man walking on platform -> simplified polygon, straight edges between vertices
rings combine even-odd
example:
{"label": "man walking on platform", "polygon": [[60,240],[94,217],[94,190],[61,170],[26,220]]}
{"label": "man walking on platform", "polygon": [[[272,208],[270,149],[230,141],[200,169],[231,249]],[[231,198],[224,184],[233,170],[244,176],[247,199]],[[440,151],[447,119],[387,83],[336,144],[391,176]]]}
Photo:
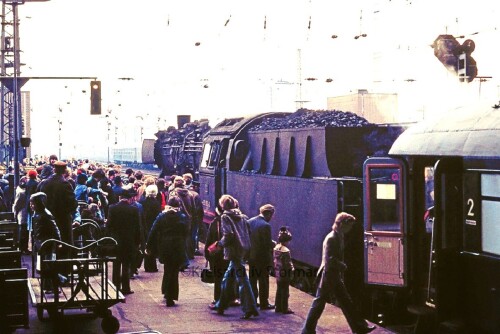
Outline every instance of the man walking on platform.
{"label": "man walking on platform", "polygon": [[269,223],[274,215],[275,209],[271,204],[266,204],[259,208],[260,214],[248,220],[250,231],[251,244],[249,260],[249,278],[255,299],[259,299],[261,310],[274,309],[274,305],[269,303],[269,276],[273,263],[273,249],[275,245],[271,236],[271,226]]}
{"label": "man walking on platform", "polygon": [[65,179],[64,175],[66,171],[66,163],[61,161],[54,162],[54,174],[41,182],[40,183],[37,188],[37,192],[44,192],[47,196],[46,208],[51,212],[54,217],[61,234],[61,240],[71,245],[73,244],[72,223],[73,222],[72,215],[77,208],[77,201],[70,183]]}
{"label": "man walking on platform", "polygon": [[108,216],[108,220],[106,226],[109,236],[115,238],[118,244],[116,261],[113,265],[113,275],[112,280],[116,287],[121,289],[125,295],[134,293],[130,287],[130,272],[132,260],[139,247],[141,239],[140,236],[140,222],[139,209],[135,206],[131,204],[137,193],[132,190],[121,193],[119,202],[109,207]]}
{"label": "man walking on platform", "polygon": [[316,333],[317,322],[321,316],[327,302],[331,302],[333,297],[335,297],[353,333],[361,334],[365,334],[374,330],[376,326],[369,326],[358,312],[344,284],[343,275],[347,267],[344,261],[344,234],[350,231],[355,222],[355,217],[342,211],[337,215],[332,227],[332,231],[326,236],[323,242],[322,261],[318,272],[316,297],[313,301],[310,309],[303,329],[301,334],[312,334]]}
{"label": "man walking on platform", "polygon": [[190,260],[194,259],[195,251],[196,234],[198,229],[194,227],[201,223],[203,216],[203,208],[200,196],[195,192],[184,188],[185,182],[182,177],[179,176],[174,179],[174,189],[169,194],[169,198],[174,197],[178,197],[181,201],[181,208],[187,216],[187,224],[188,234],[186,237],[186,249],[187,255]]}

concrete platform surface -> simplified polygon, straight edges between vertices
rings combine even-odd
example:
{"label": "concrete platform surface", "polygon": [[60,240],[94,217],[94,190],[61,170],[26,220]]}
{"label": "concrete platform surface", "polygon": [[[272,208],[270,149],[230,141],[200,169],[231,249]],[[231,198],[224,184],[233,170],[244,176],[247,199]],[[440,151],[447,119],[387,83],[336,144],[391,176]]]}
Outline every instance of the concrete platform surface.
{"label": "concrete platform surface", "polygon": [[[126,303],[120,303],[110,308],[114,316],[118,318],[120,325],[119,333],[274,333],[300,333],[313,298],[312,296],[297,289],[290,288],[290,308],[296,313],[288,315],[276,313],[272,310],[260,311],[260,316],[246,320],[241,320],[242,311],[240,307],[232,307],[227,310],[224,316],[220,316],[207,308],[213,297],[213,284],[202,283],[199,276],[205,265],[205,259],[198,255],[192,262],[191,267],[180,275],[180,296],[176,306],[167,308],[160,290],[163,271],[163,266],[159,264],[159,273],[145,273],[141,267],[138,277],[131,281],[131,287],[136,293],[126,296]],[[317,333],[351,333],[346,321],[340,309],[332,305],[327,305],[318,325]],[[101,319],[93,318],[82,310],[82,312],[65,316],[67,333],[104,333],[101,327]],[[36,308],[30,306],[30,329],[17,329],[16,333],[54,333],[54,324],[52,320],[39,321],[36,315]],[[275,279],[270,277],[270,299],[273,303],[276,288]],[[393,333],[386,329],[378,327],[372,334]],[[23,266],[29,267],[31,257],[23,257]]]}

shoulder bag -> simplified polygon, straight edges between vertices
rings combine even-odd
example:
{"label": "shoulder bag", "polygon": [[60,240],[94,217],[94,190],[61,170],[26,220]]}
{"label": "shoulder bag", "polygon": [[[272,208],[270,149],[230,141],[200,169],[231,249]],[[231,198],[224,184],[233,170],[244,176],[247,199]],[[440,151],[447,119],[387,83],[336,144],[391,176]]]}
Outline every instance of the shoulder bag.
{"label": "shoulder bag", "polygon": [[202,269],[201,274],[201,281],[205,283],[214,283],[214,275],[213,271],[209,268],[208,267],[208,261],[207,261],[204,269]]}
{"label": "shoulder bag", "polygon": [[213,256],[221,252],[222,250],[222,248],[217,241],[221,239],[220,228],[221,221],[218,221],[217,224],[218,236],[218,240],[213,243],[210,245],[209,245],[207,249],[210,256]]}

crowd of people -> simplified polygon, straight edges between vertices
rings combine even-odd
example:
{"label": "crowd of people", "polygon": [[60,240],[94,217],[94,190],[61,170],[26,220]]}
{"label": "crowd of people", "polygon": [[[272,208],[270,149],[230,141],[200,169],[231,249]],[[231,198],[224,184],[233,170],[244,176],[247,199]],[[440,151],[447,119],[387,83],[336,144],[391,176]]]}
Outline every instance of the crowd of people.
{"label": "crowd of people", "polygon": [[[14,193],[9,197],[11,182],[4,183],[0,193],[6,208],[12,207],[20,227],[20,249],[25,253],[39,250],[44,240],[56,239],[73,246],[73,229],[81,224],[83,219],[93,219],[107,235],[117,240],[116,260],[113,265],[113,282],[125,295],[134,293],[130,284],[143,262],[145,272],[158,272],[157,261],[164,266],[161,290],[167,307],[172,307],[179,298],[179,272],[187,269],[195,255],[202,255],[198,247],[200,235],[206,235],[204,254],[214,275],[213,301],[208,307],[221,316],[229,306],[240,306],[243,312],[241,320],[259,316],[258,310],[271,310],[283,314],[294,314],[288,305],[289,287],[294,268],[290,249],[291,233],[285,225],[279,229],[276,242],[272,239],[270,223],[277,209],[271,204],[263,204],[255,217],[250,218],[241,211],[238,200],[230,195],[222,195],[217,204],[215,217],[205,233],[201,233],[204,211],[200,197],[194,188],[192,175],[173,176],[167,179],[144,175],[141,171],[121,170],[120,166],[96,164],[85,160],[60,161],[54,154],[45,159],[26,162],[25,171]],[[317,278],[317,291],[302,331],[303,334],[313,333],[326,303],[335,297],[354,333],[368,333],[374,329],[357,312],[343,282],[343,272],[347,269],[344,260],[344,234],[348,233],[355,221],[353,216],[342,212],[335,217],[332,230],[324,240],[322,261]],[[276,277],[275,305],[269,301],[269,285],[270,273]],[[57,252],[57,258],[69,258],[71,253],[51,249],[41,256],[48,259]],[[60,272],[60,280],[64,283],[67,272]],[[52,287],[44,286],[49,294]],[[9,181],[10,172],[3,177]]]}

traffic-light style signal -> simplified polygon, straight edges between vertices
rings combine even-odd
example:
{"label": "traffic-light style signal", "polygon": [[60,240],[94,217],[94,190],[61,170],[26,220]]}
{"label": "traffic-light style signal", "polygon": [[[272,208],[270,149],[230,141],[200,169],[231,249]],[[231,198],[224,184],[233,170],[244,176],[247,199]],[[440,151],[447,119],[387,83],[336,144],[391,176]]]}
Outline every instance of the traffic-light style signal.
{"label": "traffic-light style signal", "polygon": [[465,81],[470,82],[477,76],[477,67],[476,62],[471,55],[475,48],[475,44],[472,40],[468,39],[461,46],[454,36],[450,35],[439,35],[433,43],[432,46],[434,49],[434,54],[445,67],[459,76],[459,80],[463,82]]}
{"label": "traffic-light style signal", "polygon": [[101,81],[91,81],[90,84],[90,93],[91,91],[90,97],[91,107],[90,111],[91,115],[100,115],[101,113]]}

